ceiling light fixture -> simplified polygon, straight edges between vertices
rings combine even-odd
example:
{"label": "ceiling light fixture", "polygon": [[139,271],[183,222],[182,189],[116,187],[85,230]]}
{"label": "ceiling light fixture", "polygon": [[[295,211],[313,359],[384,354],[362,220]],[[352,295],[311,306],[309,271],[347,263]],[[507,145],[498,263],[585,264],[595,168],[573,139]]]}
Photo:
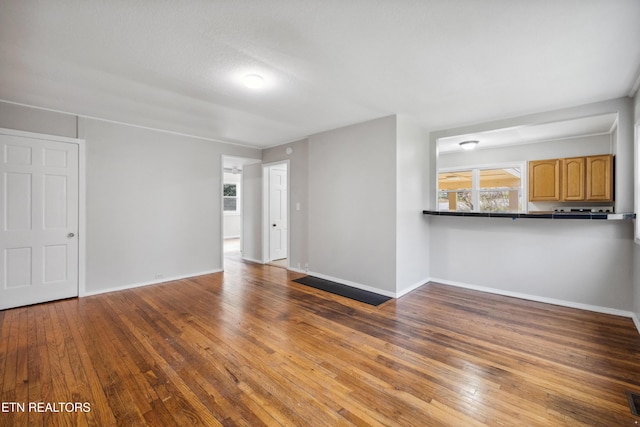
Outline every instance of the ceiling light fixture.
{"label": "ceiling light fixture", "polygon": [[466,140],[468,141],[463,141],[458,144],[465,150],[471,150],[473,149],[478,145],[479,141],[477,140]]}
{"label": "ceiling light fixture", "polygon": [[249,74],[244,76],[243,81],[244,85],[248,88],[253,89],[259,89],[263,87],[264,85],[264,78],[261,76],[257,74]]}

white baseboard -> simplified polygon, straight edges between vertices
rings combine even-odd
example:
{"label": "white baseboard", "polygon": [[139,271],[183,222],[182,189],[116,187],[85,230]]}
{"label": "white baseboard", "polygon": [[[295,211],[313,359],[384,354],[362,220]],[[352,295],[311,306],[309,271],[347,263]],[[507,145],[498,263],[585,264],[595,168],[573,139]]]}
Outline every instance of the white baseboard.
{"label": "white baseboard", "polygon": [[396,297],[394,292],[383,290],[366,285],[326,275],[314,272],[307,272],[308,275],[331,281],[349,286],[381,295],[386,296],[393,298]]}
{"label": "white baseboard", "polygon": [[242,260],[247,261],[254,263],[261,264],[265,264],[262,260],[258,260],[246,257],[242,257]]}
{"label": "white baseboard", "polygon": [[96,295],[111,292],[124,290],[147,286],[179,280],[215,273],[219,273],[223,271],[221,268],[214,270],[190,274],[182,276],[177,276],[164,278],[157,280],[132,284],[125,285],[121,286],[102,289],[95,291],[84,292],[78,296],[82,297]]}
{"label": "white baseboard", "polygon": [[567,307],[574,308],[601,313],[615,315],[625,317],[629,317],[633,319],[640,333],[639,322],[634,319],[635,315],[633,312],[606,307],[592,305],[557,299],[538,296],[529,294],[507,291],[499,289],[475,285],[432,277],[429,282],[434,282],[473,290],[506,296]]}
{"label": "white baseboard", "polygon": [[302,269],[295,268],[291,267],[288,267],[287,270],[298,273],[305,274],[309,274],[308,272]]}
{"label": "white baseboard", "polygon": [[636,313],[632,313],[631,317],[638,332],[640,333],[640,319],[638,319],[638,317]]}
{"label": "white baseboard", "polygon": [[406,288],[399,292],[397,292],[395,298],[399,298],[415,290],[428,283],[430,279],[424,279]]}

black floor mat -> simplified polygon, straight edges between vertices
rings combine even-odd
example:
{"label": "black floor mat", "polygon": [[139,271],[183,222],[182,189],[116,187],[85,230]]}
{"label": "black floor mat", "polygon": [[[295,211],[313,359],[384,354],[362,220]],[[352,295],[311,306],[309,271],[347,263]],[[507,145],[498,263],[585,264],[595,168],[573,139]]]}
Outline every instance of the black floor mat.
{"label": "black floor mat", "polygon": [[390,297],[359,289],[331,281],[311,276],[307,276],[294,280],[294,281],[301,284],[325,291],[348,298],[361,302],[375,306],[377,306],[391,299]]}

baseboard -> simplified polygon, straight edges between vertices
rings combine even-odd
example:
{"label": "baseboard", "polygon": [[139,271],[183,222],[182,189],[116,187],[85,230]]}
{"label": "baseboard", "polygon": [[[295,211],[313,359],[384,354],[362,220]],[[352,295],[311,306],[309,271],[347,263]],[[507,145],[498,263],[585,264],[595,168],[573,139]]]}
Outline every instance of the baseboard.
{"label": "baseboard", "polygon": [[303,274],[310,274],[306,271],[301,269],[290,267],[288,267],[287,270],[290,271]]}
{"label": "baseboard", "polygon": [[640,322],[637,321],[633,312],[606,307],[592,305],[557,299],[538,296],[529,294],[507,291],[499,289],[469,284],[432,277],[429,281],[458,287],[484,292],[528,300],[556,305],[596,312],[600,313],[632,318],[640,334]]}
{"label": "baseboard", "polygon": [[632,313],[631,317],[638,332],[640,335],[640,320],[637,315],[636,313]]}
{"label": "baseboard", "polygon": [[425,279],[418,282],[399,292],[397,292],[395,298],[399,298],[415,290],[428,283],[430,279]]}
{"label": "baseboard", "polygon": [[222,269],[213,270],[197,273],[190,274],[182,276],[178,276],[163,278],[159,280],[138,283],[102,289],[101,290],[85,292],[79,295],[79,297],[83,297],[124,290],[153,285],[174,281],[210,274],[219,273],[223,271]]}
{"label": "baseboard", "polygon": [[386,296],[393,298],[397,297],[394,292],[383,290],[366,285],[326,275],[314,272],[309,271],[305,274],[312,276],[342,284],[363,290]]}
{"label": "baseboard", "polygon": [[265,264],[262,260],[258,260],[246,257],[242,257],[242,260],[245,261],[246,261],[259,264]]}

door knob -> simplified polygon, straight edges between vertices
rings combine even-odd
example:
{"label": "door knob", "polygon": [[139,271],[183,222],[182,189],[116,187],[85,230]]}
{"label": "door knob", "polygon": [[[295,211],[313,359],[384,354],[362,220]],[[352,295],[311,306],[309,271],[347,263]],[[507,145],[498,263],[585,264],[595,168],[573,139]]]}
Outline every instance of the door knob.
{"label": "door knob", "polygon": [[68,233],[67,237],[70,238],[72,238],[76,235],[73,233]]}
{"label": "door knob", "polygon": [[274,224],[271,226],[275,227],[278,225]]}

